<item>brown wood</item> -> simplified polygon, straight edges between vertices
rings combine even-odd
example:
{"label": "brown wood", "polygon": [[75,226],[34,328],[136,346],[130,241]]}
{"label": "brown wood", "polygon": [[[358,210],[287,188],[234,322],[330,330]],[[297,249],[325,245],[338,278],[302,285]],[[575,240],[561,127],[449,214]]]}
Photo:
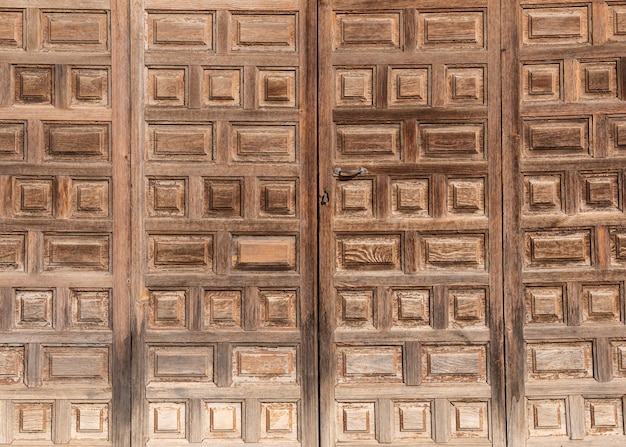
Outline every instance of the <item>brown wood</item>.
{"label": "brown wood", "polygon": [[503,76],[504,83],[503,124],[504,169],[505,274],[508,434],[509,446],[577,445],[583,442],[616,446],[624,443],[623,388],[619,383],[622,340],[624,336],[624,273],[618,247],[623,228],[623,171],[626,164],[617,139],[623,116],[623,67],[618,56],[625,50],[619,28],[624,6],[605,2],[552,4],[536,1],[506,4],[503,16],[513,18],[503,31]]}
{"label": "brown wood", "polygon": [[501,246],[499,2],[477,2],[439,6],[361,1],[322,1],[319,26],[320,64],[320,194],[329,193],[330,202],[320,208],[320,270],[321,276],[320,353],[322,446],[375,444],[410,445],[432,442],[472,442],[476,445],[505,446]]}
{"label": "brown wood", "polygon": [[130,297],[127,283],[130,263],[129,236],[129,97],[120,93],[128,90],[128,3],[124,0],[73,2],[69,1],[0,1],[0,65],[2,69],[0,125],[0,194],[2,201],[0,216],[0,277],[2,322],[0,326],[0,444],[62,445],[96,443],[119,446],[130,446]]}
{"label": "brown wood", "polygon": [[622,1],[395,0],[391,2],[361,0],[0,0],[0,446],[87,445],[126,447],[188,445],[289,447],[462,445],[504,447],[623,446],[625,432],[626,322],[626,237],[624,211],[626,152],[626,4]]}

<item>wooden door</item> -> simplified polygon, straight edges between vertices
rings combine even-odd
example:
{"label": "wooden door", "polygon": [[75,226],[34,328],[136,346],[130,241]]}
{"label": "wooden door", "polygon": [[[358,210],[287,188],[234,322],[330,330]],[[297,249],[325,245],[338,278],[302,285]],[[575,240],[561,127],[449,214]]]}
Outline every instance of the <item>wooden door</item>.
{"label": "wooden door", "polygon": [[4,0],[0,2],[0,445],[91,445],[128,446],[130,430],[130,342],[128,277],[129,207],[129,96],[121,94],[128,91],[127,2],[120,0]]}
{"label": "wooden door", "polygon": [[506,3],[503,45],[504,152],[505,256],[507,343],[507,394],[510,446],[598,445],[611,446],[624,445],[624,378],[626,374],[626,333],[624,323],[624,279],[625,255],[624,178],[626,139],[625,75],[626,7],[622,2],[517,1]]}
{"label": "wooden door", "polygon": [[135,388],[133,396],[133,446],[167,446],[188,444],[217,446],[254,445],[312,446],[317,444],[316,239],[315,3],[302,0],[206,1],[145,0],[133,2],[132,19],[133,121],[133,251],[137,254],[133,268],[133,291],[136,306],[133,351]]}
{"label": "wooden door", "polygon": [[320,3],[320,191],[331,199],[320,208],[321,335],[320,352],[322,445],[427,445],[440,444],[505,446],[501,242],[499,1],[377,1],[331,0]]}

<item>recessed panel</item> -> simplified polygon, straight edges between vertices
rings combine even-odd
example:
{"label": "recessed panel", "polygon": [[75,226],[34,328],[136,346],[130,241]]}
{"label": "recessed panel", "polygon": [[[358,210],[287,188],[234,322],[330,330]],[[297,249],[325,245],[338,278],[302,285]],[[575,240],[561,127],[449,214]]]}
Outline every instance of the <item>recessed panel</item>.
{"label": "recessed panel", "polygon": [[52,328],[53,324],[53,319],[54,294],[52,290],[17,290],[15,293],[15,327],[23,329],[39,329]]}
{"label": "recessed panel", "polygon": [[295,328],[297,325],[297,292],[294,290],[259,290],[260,308],[260,325],[265,328]]}
{"label": "recessed panel", "polygon": [[23,384],[25,377],[25,356],[26,354],[24,346],[0,345],[0,384],[5,385],[12,385]]}
{"label": "recessed panel", "polygon": [[261,439],[286,440],[296,441],[298,438],[298,404],[294,402],[267,402],[261,404]]}
{"label": "recessed panel", "polygon": [[26,255],[25,246],[26,248],[26,240],[24,234],[0,234],[0,272],[5,272],[9,271],[14,272],[24,271],[25,267]]}
{"label": "recessed panel", "polygon": [[522,66],[522,77],[523,101],[533,102],[558,101],[561,99],[561,66],[558,62],[548,64],[526,64]]}
{"label": "recessed panel", "polygon": [[623,415],[623,407],[621,399],[609,398],[607,399],[585,399],[585,427],[587,435],[608,435],[623,436],[623,426],[624,422]]}
{"label": "recessed panel", "polygon": [[597,62],[583,62],[579,64],[580,100],[614,99],[618,99],[618,66],[616,61]]}
{"label": "recessed panel", "polygon": [[184,439],[186,435],[186,418],[187,406],[185,402],[150,402],[148,405],[148,435],[150,439]]}
{"label": "recessed panel", "polygon": [[428,440],[432,439],[432,406],[430,401],[415,402],[409,401],[404,402],[394,402],[394,438],[400,440]]}
{"label": "recessed panel", "polygon": [[426,105],[430,103],[430,97],[431,83],[430,79],[429,68],[390,68],[388,75],[388,101],[390,106],[401,106]]}
{"label": "recessed panel", "polygon": [[296,159],[297,137],[297,130],[296,126],[292,124],[276,125],[250,125],[236,124],[231,127],[231,156],[234,161],[245,162],[294,162]]}
{"label": "recessed panel", "polygon": [[525,290],[526,318],[526,323],[564,323],[565,295],[563,286],[527,286]]}
{"label": "recessed panel", "polygon": [[242,78],[241,69],[205,69],[203,73],[203,102],[205,106],[241,106],[242,88]]}
{"label": "recessed panel", "polygon": [[150,235],[148,238],[149,244],[148,259],[150,269],[154,271],[167,270],[189,270],[210,272],[213,267],[213,235]]}
{"label": "recessed panel", "polygon": [[476,215],[485,215],[485,178],[448,178],[447,183],[447,210],[449,214]]}
{"label": "recessed panel", "polygon": [[589,42],[590,37],[588,13],[589,14],[588,6],[564,6],[562,7],[544,7],[532,8],[526,7],[522,9],[522,18],[523,44],[579,44]]}
{"label": "recessed panel", "polygon": [[298,18],[295,13],[285,13],[283,14],[232,14],[230,26],[231,34],[231,50],[235,51],[256,52],[293,52],[297,50],[297,36]]}
{"label": "recessed panel", "polygon": [[421,239],[422,265],[427,269],[447,269],[456,270],[460,269],[483,270],[486,268],[485,246],[485,235],[481,234],[474,235],[460,235],[456,236],[448,235],[424,235]]}
{"label": "recessed panel", "polygon": [[481,49],[485,46],[484,11],[450,12],[418,12],[418,46],[430,49]]}
{"label": "recessed panel", "polygon": [[248,346],[244,347],[234,347],[232,363],[233,367],[233,381],[237,383],[250,382],[254,383],[265,382],[295,383],[297,379],[297,355],[295,347],[263,347]]}
{"label": "recessed panel", "polygon": [[206,423],[204,425],[204,433],[205,439],[213,440],[222,439],[240,439],[242,436],[242,402],[204,402],[204,414]]}
{"label": "recessed panel", "polygon": [[49,50],[92,51],[107,51],[109,44],[109,15],[107,11],[92,10],[80,12],[60,11],[42,11],[41,15],[42,27],[42,47]]}
{"label": "recessed panel", "polygon": [[447,83],[446,98],[447,103],[454,105],[478,105],[486,103],[485,78],[485,67],[458,67],[452,66],[446,68]]}
{"label": "recessed panel", "polygon": [[456,439],[487,439],[489,436],[489,425],[490,416],[487,402],[481,401],[453,401],[451,404],[451,421],[452,437]]}
{"label": "recessed panel", "polygon": [[43,264],[44,270],[50,271],[61,270],[85,270],[97,272],[108,272],[110,269],[110,235],[102,235],[44,234],[44,255]]}
{"label": "recessed panel", "polygon": [[242,292],[239,290],[207,290],[204,295],[203,306],[203,326],[207,328],[240,328],[242,324]]}
{"label": "recessed panel", "polygon": [[427,328],[430,324],[431,290],[427,289],[400,289],[392,291],[391,295],[392,301],[392,311],[393,325],[402,328]]}
{"label": "recessed panel", "polygon": [[54,88],[54,68],[50,66],[16,66],[14,69],[14,102],[19,105],[51,105],[53,100]]}
{"label": "recessed panel", "polygon": [[589,141],[590,135],[590,123],[589,119],[565,119],[559,120],[544,119],[540,120],[529,120],[524,122],[524,147],[526,156],[535,157],[588,157],[592,154]]}
{"label": "recessed panel", "polygon": [[337,292],[335,305],[337,326],[341,327],[357,329],[374,329],[374,317],[375,295],[373,290],[338,290]]}
{"label": "recessed panel", "polygon": [[212,49],[213,43],[213,14],[209,13],[192,13],[188,12],[180,13],[171,12],[166,14],[149,12],[147,16],[148,29],[147,31],[148,41],[147,39],[148,48],[155,49],[183,49],[183,48],[208,50]]}
{"label": "recessed panel", "polygon": [[148,180],[147,202],[148,214],[151,217],[181,217],[185,215],[186,211],[186,179],[153,178]]}
{"label": "recessed panel", "polygon": [[338,181],[336,184],[336,211],[338,216],[349,218],[349,217],[360,218],[369,218],[373,217],[374,211],[374,182],[371,180],[353,180],[349,182]]}
{"label": "recessed panel", "polygon": [[565,436],[567,433],[567,422],[566,403],[564,399],[529,399],[527,405],[527,417],[530,437],[557,436]]}
{"label": "recessed panel", "polygon": [[110,179],[86,179],[76,178],[71,181],[72,186],[71,207],[70,218],[105,218],[110,216]]}
{"label": "recessed panel", "polygon": [[17,10],[6,10],[0,12],[0,49],[6,50],[13,49],[23,49],[24,45],[24,10],[19,9]]}
{"label": "recessed panel", "polygon": [[187,101],[186,94],[186,70],[181,68],[149,68],[147,71],[147,80],[146,87],[147,105],[152,106],[185,106]]}
{"label": "recessed panel", "polygon": [[78,382],[89,383],[87,382],[97,383],[101,385],[109,382],[109,361],[110,349],[107,347],[97,347],[91,346],[87,347],[45,346],[43,349],[42,378],[44,382],[63,382],[74,383]]}
{"label": "recessed panel", "polygon": [[26,125],[22,122],[0,122],[0,160],[21,160],[24,158]]}
{"label": "recessed panel", "polygon": [[147,143],[148,158],[152,160],[170,160],[174,161],[181,160],[211,161],[213,158],[213,127],[211,123],[199,125],[171,125],[167,124],[159,125],[148,125],[148,135],[146,139]]}
{"label": "recessed panel", "polygon": [[30,178],[16,177],[13,182],[13,212],[15,216],[26,217],[52,217],[54,205],[54,183],[53,179],[44,177]]}
{"label": "recessed panel", "polygon": [[340,270],[400,270],[402,264],[401,241],[400,236],[392,235],[368,236],[370,235],[358,236],[338,236],[336,244],[337,268]]}
{"label": "recessed panel", "polygon": [[456,288],[448,290],[447,294],[448,302],[448,314],[449,327],[461,329],[476,327],[485,327],[486,323],[487,301],[486,289],[469,289]]}
{"label": "recessed panel", "polygon": [[402,31],[401,22],[402,17],[401,13],[395,12],[388,13],[369,14],[359,13],[344,13],[336,14],[334,19],[335,27],[335,32],[334,45],[336,49],[393,49],[400,48]]}
{"label": "recessed panel", "polygon": [[609,284],[605,285],[583,285],[582,290],[582,322],[592,322],[617,323],[621,321],[622,313],[622,303],[620,286],[617,284]]}
{"label": "recessed panel", "polygon": [[615,266],[620,266],[626,264],[626,233],[618,229],[612,229],[610,232],[610,236],[611,264]]}
{"label": "recessed panel", "polygon": [[525,238],[525,266],[528,268],[556,268],[568,266],[592,266],[591,233],[588,229],[582,231],[565,231],[531,232],[526,233]]}
{"label": "recessed panel", "polygon": [[481,124],[476,125],[462,124],[419,124],[420,143],[419,141],[421,156],[425,158],[454,159],[466,159],[471,160],[484,159],[484,126]]}
{"label": "recessed panel", "polygon": [[523,211],[528,214],[559,213],[563,212],[564,205],[563,176],[559,174],[544,175],[526,175],[523,177],[524,187],[524,194]]}
{"label": "recessed panel", "polygon": [[52,443],[53,402],[29,401],[13,401],[11,406],[13,415],[12,420],[12,430],[13,438],[19,443],[30,442],[42,442],[48,445]]}
{"label": "recessed panel", "polygon": [[295,236],[238,236],[233,239],[234,247],[232,261],[232,268],[239,270],[264,270],[269,271],[296,270],[297,252],[297,241]]}
{"label": "recessed panel", "polygon": [[373,101],[374,81],[374,70],[370,68],[343,68],[335,70],[335,102],[337,106],[371,106],[375,103]]}
{"label": "recessed panel", "polygon": [[86,124],[46,122],[44,125],[44,145],[46,158],[53,160],[79,162],[105,161],[109,159],[110,151],[110,126],[107,124]]}
{"label": "recessed panel", "polygon": [[375,440],[376,428],[376,419],[375,404],[372,402],[341,402],[337,404],[336,424],[339,431],[337,435],[339,441],[371,441]]}
{"label": "recessed panel", "polygon": [[109,404],[105,403],[71,403],[71,409],[72,417],[70,439],[76,442],[105,441],[109,441]]}
{"label": "recessed panel", "polygon": [[422,380],[425,382],[465,382],[469,383],[474,382],[486,382],[487,378],[487,347],[478,345],[463,345],[452,346],[422,346]]}
{"label": "recessed panel", "polygon": [[540,343],[527,344],[527,375],[529,379],[549,380],[571,378],[589,378],[593,377],[593,360],[591,343],[585,342],[579,342],[575,343],[550,343],[538,344]]}
{"label": "recessed panel", "polygon": [[295,69],[291,70],[284,70],[265,69],[259,70],[257,83],[259,107],[288,107],[292,108],[296,106],[297,100],[296,94],[297,92],[297,72]]}
{"label": "recessed panel", "polygon": [[71,96],[70,103],[74,106],[107,106],[109,103],[109,70],[105,68],[100,69],[82,68],[72,68],[71,73]]}
{"label": "recessed panel", "polygon": [[111,290],[103,289],[70,289],[70,299],[71,307],[69,325],[71,329],[80,330],[101,330],[110,328],[110,316]]}
{"label": "recessed panel", "polygon": [[187,290],[167,290],[159,291],[155,290],[150,292],[149,325],[151,329],[172,329],[176,328],[180,329],[185,327],[186,323],[186,316]]}
{"label": "recessed panel", "polygon": [[149,361],[148,380],[152,382],[213,382],[213,347],[209,346],[188,346],[151,346],[148,351]]}
{"label": "recessed panel", "polygon": [[401,149],[402,145],[400,124],[367,124],[365,125],[337,125],[336,130],[336,147],[339,158],[354,160],[364,160],[380,159],[397,160],[401,158]]}
{"label": "recessed panel", "polygon": [[297,180],[263,179],[259,183],[260,194],[259,201],[260,206],[259,213],[261,216],[274,217],[295,217],[298,193]]}
{"label": "recessed panel", "polygon": [[420,179],[392,180],[391,189],[391,206],[393,217],[426,217],[430,216],[430,180],[426,178]]}
{"label": "recessed panel", "polygon": [[401,382],[403,377],[402,364],[403,359],[402,354],[402,350],[400,346],[371,346],[365,347],[347,346],[338,348],[337,358],[338,372],[338,383],[372,382]]}

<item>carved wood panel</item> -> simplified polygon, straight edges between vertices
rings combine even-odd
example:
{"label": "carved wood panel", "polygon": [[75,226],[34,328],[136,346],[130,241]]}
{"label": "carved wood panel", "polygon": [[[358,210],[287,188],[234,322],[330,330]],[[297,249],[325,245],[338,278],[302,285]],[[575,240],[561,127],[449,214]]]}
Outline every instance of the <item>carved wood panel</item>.
{"label": "carved wood panel", "polygon": [[320,193],[328,192],[331,202],[320,207],[321,287],[321,415],[322,445],[426,445],[455,443],[459,445],[505,446],[502,334],[501,213],[500,185],[499,1],[448,2],[382,2],[337,0],[322,3],[320,11]]}
{"label": "carved wood panel", "polygon": [[134,428],[133,445],[163,446],[180,445],[256,445],[311,446],[317,444],[316,245],[315,208],[315,51],[313,2],[290,0],[243,2],[235,0],[227,2],[144,0],[132,11],[134,76],[133,95],[138,104],[134,120],[136,156],[134,163],[133,216],[136,260],[133,291],[137,297],[135,359]]}
{"label": "carved wood panel", "polygon": [[86,2],[13,0],[0,3],[0,445],[79,445],[128,446],[130,424],[129,295],[126,283],[130,253],[127,249],[128,231],[128,104],[120,94],[128,89],[128,68],[124,1],[95,0]]}
{"label": "carved wood panel", "polygon": [[569,2],[521,1],[508,4],[505,14],[515,20],[508,25],[504,48],[504,123],[504,147],[511,150],[505,154],[505,235],[505,270],[507,281],[507,366],[510,446],[624,445],[624,398],[622,348],[626,340],[624,328],[624,266],[620,247],[624,232],[624,157],[620,140],[624,119],[624,13],[626,6],[621,2]]}

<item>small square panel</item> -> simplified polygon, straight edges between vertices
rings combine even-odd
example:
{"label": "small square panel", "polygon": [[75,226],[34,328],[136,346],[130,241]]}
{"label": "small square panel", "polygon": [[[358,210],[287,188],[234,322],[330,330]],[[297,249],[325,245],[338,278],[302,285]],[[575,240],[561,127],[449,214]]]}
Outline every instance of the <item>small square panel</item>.
{"label": "small square panel", "polygon": [[259,182],[260,188],[260,208],[259,213],[263,216],[279,216],[292,217],[296,215],[297,180],[262,180]]}
{"label": "small square panel", "polygon": [[390,68],[388,76],[388,87],[389,97],[388,101],[391,106],[414,105],[426,105],[430,102],[429,88],[430,90],[429,79],[429,68]]}
{"label": "small square panel", "polygon": [[431,410],[431,402],[394,402],[394,438],[403,440],[416,439],[432,439],[431,420],[432,415]]}
{"label": "small square panel", "polygon": [[24,271],[25,266],[26,254],[25,246],[26,246],[24,234],[0,234],[0,272],[13,271]]}
{"label": "small square panel", "polygon": [[0,122],[0,160],[23,160],[24,158],[26,122]]}
{"label": "small square panel", "polygon": [[617,98],[618,94],[617,69],[617,62],[613,61],[605,62],[584,62],[579,64],[579,75],[581,84],[580,95],[580,99],[584,100],[603,99],[612,99]]}
{"label": "small square panel", "polygon": [[232,217],[241,216],[242,206],[242,191],[241,180],[237,179],[204,179],[204,217]]}
{"label": "small square panel", "polygon": [[339,403],[337,406],[337,425],[339,429],[338,438],[341,441],[357,441],[374,440],[376,431],[375,422],[376,422],[375,407],[374,403],[367,402],[363,403]]}
{"label": "small square panel", "polygon": [[582,174],[581,204],[580,205],[581,211],[619,211],[620,207],[620,177],[616,172],[609,174],[602,174],[598,175],[592,174]]}
{"label": "small square panel", "polygon": [[203,97],[205,106],[234,106],[236,107],[241,105],[241,69],[212,69],[208,70],[204,70]]}
{"label": "small square panel", "polygon": [[110,298],[110,290],[84,290],[72,289],[70,293],[71,309],[70,326],[75,329],[108,329],[110,326],[109,318]]}
{"label": "small square panel", "polygon": [[148,197],[147,198],[148,215],[152,217],[181,217],[185,215],[186,209],[186,179],[149,179]]}
{"label": "small square panel", "polygon": [[16,10],[12,11],[0,11],[0,49],[6,50],[9,49],[22,49],[24,46],[24,10]]}
{"label": "small square panel", "polygon": [[393,325],[408,328],[414,328],[425,327],[430,324],[430,290],[426,289],[417,289],[415,290],[394,290],[391,295],[393,308]]}
{"label": "small square panel", "polygon": [[72,403],[71,408],[73,419],[71,427],[70,439],[78,441],[89,440],[94,440],[107,441],[109,438],[109,405],[105,403],[92,404],[94,403]]}
{"label": "small square panel", "polygon": [[147,95],[148,105],[159,106],[184,106],[186,102],[185,86],[186,82],[186,73],[185,69],[160,69],[152,68],[148,70]]}
{"label": "small square panel", "polygon": [[528,424],[531,436],[564,436],[567,434],[566,419],[566,407],[564,399],[553,399],[537,400],[533,399],[528,401]]}
{"label": "small square panel", "polygon": [[522,75],[523,97],[523,101],[557,101],[561,99],[561,65],[557,63],[552,64],[527,64],[522,67]]}
{"label": "small square panel", "polygon": [[14,401],[12,406],[13,408],[13,438],[18,441],[52,441],[52,426],[53,410],[52,403],[46,402],[30,402]]}
{"label": "small square panel", "polygon": [[582,322],[619,322],[621,319],[621,300],[620,287],[617,283],[612,285],[585,285],[582,289],[583,310]]}
{"label": "small square panel", "polygon": [[373,180],[352,180],[348,182],[338,181],[337,186],[336,208],[338,216],[353,217],[373,217],[373,200],[375,196]]}
{"label": "small square panel", "polygon": [[242,292],[238,290],[230,291],[206,291],[204,298],[204,327],[241,327],[241,318]]}
{"label": "small square panel", "polygon": [[204,436],[209,439],[240,439],[242,435],[242,404],[239,402],[205,402],[205,427],[205,432]]}
{"label": "small square panel", "polygon": [[100,180],[96,179],[72,179],[72,185],[71,218],[103,218],[109,216],[110,200],[110,183],[109,179],[104,179]]}
{"label": "small square panel", "polygon": [[291,70],[259,70],[258,79],[258,91],[259,105],[262,107],[296,107],[296,69]]}
{"label": "small square panel", "polygon": [[54,196],[53,191],[54,184],[53,179],[37,178],[38,179],[24,178],[15,178],[13,184],[13,211],[16,216],[48,217],[52,217]]}
{"label": "small square panel", "polygon": [[448,181],[448,195],[447,199],[448,213],[453,214],[485,214],[485,178],[469,178],[465,179],[457,178],[450,178]]}
{"label": "small square panel", "polygon": [[293,328],[297,326],[296,318],[297,314],[297,292],[292,290],[262,290],[259,292],[260,304],[260,322],[261,326],[269,328]]}
{"label": "small square panel", "polygon": [[341,290],[337,292],[337,298],[335,306],[337,315],[337,325],[342,327],[363,328],[374,328],[374,304],[375,302],[373,290]]}
{"label": "small square panel", "polygon": [[621,399],[585,399],[585,426],[587,435],[610,435],[623,436],[623,412]]}
{"label": "small square panel", "polygon": [[488,438],[488,409],[487,402],[451,402],[452,420],[452,434],[453,438],[460,438],[464,439],[471,438]]}
{"label": "small square panel", "polygon": [[71,87],[71,104],[75,106],[86,106],[90,105],[101,106],[107,106],[109,101],[108,97],[109,85],[109,73],[107,69],[72,68],[71,73],[72,84]]}
{"label": "small square panel", "polygon": [[409,179],[405,180],[392,180],[391,198],[392,213],[398,217],[425,217],[429,216],[429,179]]}
{"label": "small square panel", "polygon": [[481,104],[485,103],[484,75],[484,67],[447,67],[447,90],[446,99],[448,103],[457,105],[468,104]]}
{"label": "small square panel", "polygon": [[184,328],[186,324],[186,313],[187,291],[183,290],[168,290],[164,291],[150,291],[150,316],[149,321],[152,328],[162,329],[171,328]]}
{"label": "small square panel", "polygon": [[13,385],[24,384],[25,374],[25,356],[26,354],[24,346],[17,346],[5,345],[0,347],[0,385]]}
{"label": "small square panel", "polygon": [[270,402],[266,403],[261,403],[261,415],[262,419],[261,428],[261,439],[297,440],[298,436],[298,419],[297,404],[292,402]]}
{"label": "small square panel", "polygon": [[463,328],[480,326],[484,327],[486,323],[485,315],[486,311],[486,289],[450,289],[448,293],[449,323],[449,328]]}
{"label": "small square panel", "polygon": [[335,86],[336,92],[335,97],[337,106],[373,106],[373,69],[355,69],[336,69],[335,76],[336,77]]}
{"label": "small square panel", "polygon": [[558,213],[562,212],[562,177],[557,174],[555,175],[530,175],[524,176],[524,202],[523,209],[526,214],[550,213]]}
{"label": "small square panel", "polygon": [[626,40],[626,7],[622,4],[609,4],[607,17],[606,15],[609,31],[609,40],[614,41],[622,41]]}
{"label": "small square panel", "polygon": [[182,402],[151,402],[149,405],[149,417],[150,437],[162,439],[184,439],[186,431],[186,403]]}
{"label": "small square panel", "polygon": [[54,79],[52,67],[40,66],[16,66],[14,70],[15,77],[14,96],[15,103],[23,105],[41,105],[52,104]]}
{"label": "small square panel", "polygon": [[53,324],[53,298],[54,294],[52,290],[18,290],[15,294],[15,327],[25,329],[32,328],[36,329],[47,328],[52,328]]}
{"label": "small square panel", "polygon": [[526,323],[564,323],[564,295],[562,286],[527,286],[525,292],[526,314]]}

